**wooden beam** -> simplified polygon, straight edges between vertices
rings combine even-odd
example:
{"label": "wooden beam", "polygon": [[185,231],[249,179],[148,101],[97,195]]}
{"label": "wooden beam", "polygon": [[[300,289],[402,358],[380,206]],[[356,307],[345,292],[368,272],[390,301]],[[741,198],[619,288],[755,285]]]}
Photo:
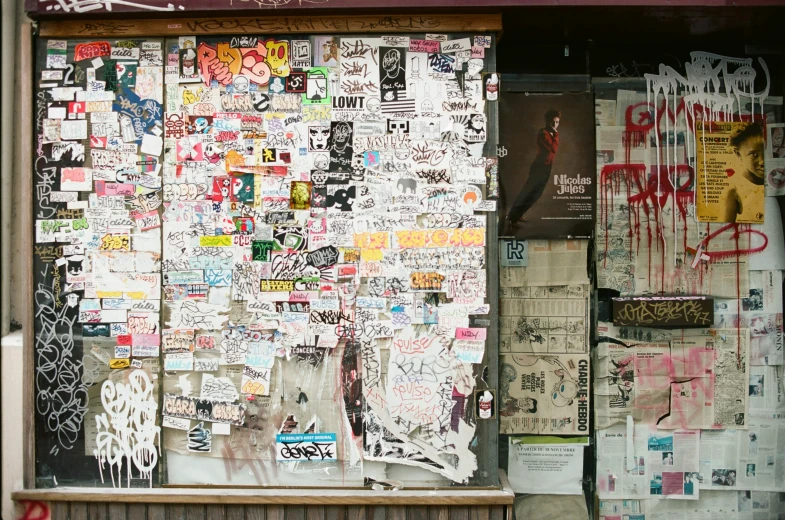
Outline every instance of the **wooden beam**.
{"label": "wooden beam", "polygon": [[514,494],[503,476],[504,486],[499,489],[478,490],[455,488],[448,490],[410,490],[386,491],[331,489],[310,489],[305,492],[301,489],[259,488],[252,489],[220,488],[181,489],[173,487],[137,489],[73,488],[31,489],[12,492],[13,501],[28,500],[38,500],[48,502],[111,502],[160,504],[166,503],[209,504],[239,504],[256,505],[263,504],[286,505],[422,505],[469,506],[512,505]]}
{"label": "wooden beam", "polygon": [[24,256],[19,262],[22,271],[23,289],[22,294],[14,296],[19,299],[24,310],[22,327],[23,341],[23,404],[23,485],[29,488],[35,486],[35,419],[36,415],[35,400],[35,360],[34,307],[33,302],[34,288],[33,261],[35,229],[32,212],[34,167],[32,157],[34,148],[33,129],[33,100],[34,94],[33,73],[34,61],[33,28],[30,22],[21,25],[19,52],[16,60],[18,73],[17,83],[18,101],[18,122],[15,154],[20,173],[21,185],[21,196],[19,200],[22,249]]}
{"label": "wooden beam", "polygon": [[47,37],[95,38],[153,37],[192,35],[231,35],[238,34],[259,35],[282,34],[331,34],[354,33],[415,33],[498,32],[502,30],[501,14],[466,14],[462,15],[324,15],[302,16],[175,18],[145,19],[84,20],[40,21],[40,36]]}

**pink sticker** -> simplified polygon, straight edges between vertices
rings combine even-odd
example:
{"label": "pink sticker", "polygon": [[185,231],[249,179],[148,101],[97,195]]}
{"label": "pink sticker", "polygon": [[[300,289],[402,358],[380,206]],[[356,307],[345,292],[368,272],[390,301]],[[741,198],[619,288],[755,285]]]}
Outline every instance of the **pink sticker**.
{"label": "pink sticker", "polygon": [[290,293],[289,302],[305,302],[310,300],[313,293],[309,292],[294,291]]}
{"label": "pink sticker", "polygon": [[409,52],[440,53],[440,42],[431,40],[410,40]]}
{"label": "pink sticker", "polygon": [[487,335],[487,329],[483,328],[456,328],[455,339],[474,340],[485,340]]}
{"label": "pink sticker", "polygon": [[125,184],[101,181],[95,181],[96,193],[99,197],[104,196],[134,196],[136,188],[134,184]]}
{"label": "pink sticker", "polygon": [[132,346],[151,347],[156,347],[160,346],[160,336],[157,334],[133,334],[131,336]]}

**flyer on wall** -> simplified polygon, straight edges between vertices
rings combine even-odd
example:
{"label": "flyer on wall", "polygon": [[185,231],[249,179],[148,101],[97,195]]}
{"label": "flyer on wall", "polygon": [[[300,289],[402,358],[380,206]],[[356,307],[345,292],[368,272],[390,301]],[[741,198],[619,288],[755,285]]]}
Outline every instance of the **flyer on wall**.
{"label": "flyer on wall", "polygon": [[501,208],[502,213],[500,236],[519,238],[592,238],[595,194],[594,102],[590,93],[553,93],[505,92],[500,99],[500,142],[507,154],[500,160]]}
{"label": "flyer on wall", "polygon": [[765,177],[764,154],[764,133],[762,124],[758,122],[732,122],[697,122],[696,131],[698,136],[697,153],[697,217],[699,222],[747,223],[759,224],[764,222]]}

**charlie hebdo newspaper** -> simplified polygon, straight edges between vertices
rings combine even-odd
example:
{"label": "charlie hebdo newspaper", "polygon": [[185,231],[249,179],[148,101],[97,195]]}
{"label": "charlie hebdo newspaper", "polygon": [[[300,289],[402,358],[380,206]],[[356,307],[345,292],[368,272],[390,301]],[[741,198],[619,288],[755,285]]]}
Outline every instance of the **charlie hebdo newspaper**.
{"label": "charlie hebdo newspaper", "polygon": [[627,499],[653,496],[680,499],[697,500],[699,495],[699,468],[698,449],[700,432],[695,430],[680,430],[666,431],[658,430],[655,425],[637,424],[631,429],[626,425],[616,425],[597,432],[597,486],[599,499],[623,498]]}
{"label": "charlie hebdo newspaper", "polygon": [[501,433],[566,434],[587,434],[589,430],[589,355],[526,355],[508,354],[501,356],[501,366],[499,386],[500,392],[499,410]]}
{"label": "charlie hebdo newspaper", "polygon": [[623,422],[629,414],[637,422],[657,425],[661,428],[715,429],[719,428],[742,429],[746,427],[749,374],[747,329],[712,329],[709,336],[688,336],[689,331],[684,331],[684,336],[657,343],[621,343],[601,342],[595,350],[595,423],[597,429]]}

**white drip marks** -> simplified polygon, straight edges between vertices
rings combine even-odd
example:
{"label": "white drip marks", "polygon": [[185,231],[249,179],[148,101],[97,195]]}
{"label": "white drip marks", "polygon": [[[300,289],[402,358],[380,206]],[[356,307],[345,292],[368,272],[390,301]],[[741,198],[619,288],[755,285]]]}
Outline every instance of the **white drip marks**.
{"label": "white drip marks", "polygon": [[[156,425],[156,412],[158,405],[153,393],[154,387],[145,371],[135,369],[130,375],[127,383],[115,383],[109,379],[104,382],[101,389],[101,399],[105,412],[96,417],[97,430],[97,449],[93,452],[98,460],[102,483],[104,479],[103,470],[105,463],[109,464],[113,486],[122,487],[123,464],[125,460],[126,481],[129,488],[133,470],[137,471],[140,478],[148,478],[152,487],[152,472],[157,463],[159,446],[155,445],[159,439],[160,427]],[[115,469],[118,474],[115,482]]]}
{"label": "white drip marks", "polygon": [[[754,87],[757,73],[753,67],[753,58],[733,58],[705,52],[690,52],[692,61],[685,64],[685,77],[671,67],[659,64],[659,74],[645,74],[647,85],[647,104],[654,107],[654,127],[656,152],[657,198],[661,215],[660,136],[659,117],[665,117],[665,165],[673,187],[673,230],[678,241],[678,232],[676,224],[676,194],[679,184],[678,161],[677,151],[680,108],[687,134],[684,139],[688,163],[697,149],[696,118],[702,118],[708,121],[731,121],[734,115],[741,112],[744,107],[743,103],[749,100],[751,115],[754,119],[756,100],[760,105],[762,115],[764,101],[768,96],[770,88],[770,75],[765,61],[759,57],[758,61],[766,77],[766,87],[760,92],[755,92]],[[670,119],[671,109],[673,114],[673,143],[670,137]],[[662,115],[657,114],[661,95],[664,111]],[[677,104],[678,96],[683,94],[683,108]],[[696,106],[702,107],[702,111],[695,111]],[[674,264],[676,261],[676,250],[674,246]],[[667,249],[663,233],[663,246]],[[706,160],[705,155],[697,160]],[[663,225],[661,217],[658,225]],[[693,189],[693,207],[695,194]]]}

